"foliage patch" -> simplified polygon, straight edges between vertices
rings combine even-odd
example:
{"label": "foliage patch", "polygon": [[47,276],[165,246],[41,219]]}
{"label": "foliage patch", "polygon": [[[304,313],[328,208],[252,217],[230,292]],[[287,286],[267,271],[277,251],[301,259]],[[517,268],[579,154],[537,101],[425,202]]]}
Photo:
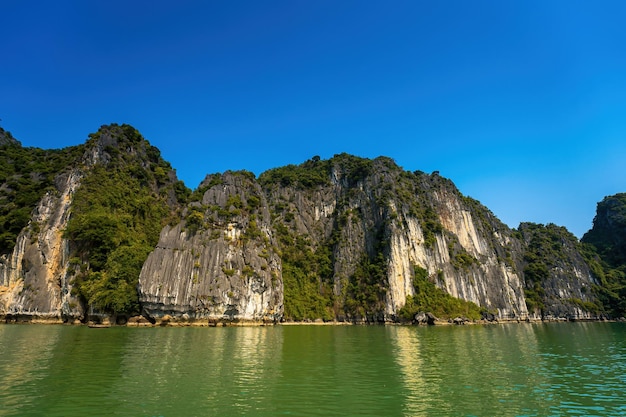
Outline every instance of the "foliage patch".
{"label": "foliage patch", "polygon": [[411,321],[418,312],[430,312],[439,318],[446,319],[453,318],[459,316],[464,316],[470,319],[480,319],[481,315],[481,310],[479,306],[474,303],[463,300],[453,297],[443,290],[436,286],[429,275],[427,270],[419,266],[414,266],[413,286],[415,294],[407,297],[406,303],[398,314],[404,320]]}

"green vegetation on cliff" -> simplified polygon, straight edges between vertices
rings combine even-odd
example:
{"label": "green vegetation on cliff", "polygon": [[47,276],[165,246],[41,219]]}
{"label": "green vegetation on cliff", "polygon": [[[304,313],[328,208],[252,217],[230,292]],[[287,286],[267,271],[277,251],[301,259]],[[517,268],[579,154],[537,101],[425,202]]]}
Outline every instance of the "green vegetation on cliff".
{"label": "green vegetation on cliff", "polygon": [[[232,245],[253,245],[265,258],[270,250],[279,255],[284,294],[284,317],[289,320],[339,320],[373,321],[384,320],[389,286],[389,266],[393,237],[411,230],[405,248],[420,256],[435,257],[445,271],[472,284],[488,258],[522,276],[527,307],[532,312],[580,313],[579,307],[591,314],[626,315],[626,194],[611,196],[599,203],[593,229],[580,242],[563,227],[525,223],[514,233],[477,201],[461,195],[452,182],[438,175],[404,171],[389,158],[381,157],[372,160],[341,153],[325,161],[316,156],[303,163],[267,170],[256,179],[252,172],[240,171],[209,175],[193,193],[176,176],[169,163],[132,126],[112,124],[91,135],[86,144],[55,151],[24,147],[0,127],[0,254],[8,255],[45,193],[60,190],[64,174],[72,170],[83,175],[72,202],[70,219],[65,234],[70,246],[70,275],[74,293],[90,311],[126,316],[140,312],[137,290],[138,277],[147,255],[155,248],[163,225],[184,221],[187,232],[197,233],[209,231],[208,239],[221,238],[220,230],[232,222],[244,230]],[[417,312],[430,312],[441,318],[460,316],[479,319],[481,310],[474,304],[451,297],[443,289],[443,272],[430,277],[422,267],[414,266],[413,292],[397,315],[404,320],[411,320]],[[481,244],[480,252],[466,250],[456,233],[458,211],[471,220]],[[556,300],[564,289],[570,294],[566,299]],[[246,263],[245,275],[255,273]]]}
{"label": "green vegetation on cliff", "polygon": [[626,265],[621,265],[617,267],[612,267],[604,260],[599,257],[594,246],[590,244],[584,244],[583,254],[591,268],[598,283],[594,288],[594,290],[603,306],[603,311],[612,317],[626,317]]}
{"label": "green vegetation on cliff", "polygon": [[618,267],[626,265],[626,193],[620,193],[615,195],[606,197],[597,204],[597,210],[592,229],[584,235],[582,241],[592,245],[596,248],[598,254],[612,267]]}
{"label": "green vegetation on cliff", "polygon": [[349,317],[353,319],[372,321],[380,321],[385,309],[384,298],[388,290],[387,267],[386,259],[382,252],[378,252],[376,256],[372,259],[365,255],[357,265],[355,271],[350,277],[346,293],[345,310]]}
{"label": "green vegetation on cliff", "polygon": [[319,156],[315,156],[311,159],[299,165],[289,165],[282,167],[271,169],[262,173],[259,177],[259,182],[264,188],[272,185],[291,186],[297,189],[302,190],[331,184],[331,176],[334,170],[341,173],[342,178],[346,180],[349,185],[354,185],[359,181],[364,179],[373,172],[373,161],[369,159],[357,157],[346,153],[341,153],[328,160],[321,160]]}
{"label": "green vegetation on cliff", "polygon": [[306,189],[318,186],[330,184],[329,171],[329,165],[328,161],[323,161],[317,156],[299,165],[289,165],[282,167],[271,169],[262,173],[259,177],[259,183],[264,187],[276,184],[283,186],[293,186],[299,189]]}
{"label": "green vegetation on cliff", "polygon": [[431,194],[426,190],[439,189],[450,186],[447,181],[435,173],[431,175],[418,171],[412,173],[407,171],[401,171],[396,167],[397,174],[399,174],[395,182],[389,184],[386,199],[396,198],[401,204],[401,209],[409,216],[415,218],[419,221],[424,237],[424,243],[427,248],[433,248],[436,242],[436,236],[443,232],[443,227],[434,206]]}
{"label": "green vegetation on cliff", "polygon": [[77,163],[84,150],[84,146],[77,146],[60,149],[45,150],[31,147],[23,147],[5,131],[0,128],[0,135],[3,140],[0,146],[0,254],[6,254],[12,251],[16,243],[18,234],[26,227],[33,211],[46,192],[56,190],[54,181],[57,176]]}
{"label": "green vegetation on cliff", "polygon": [[[285,306],[285,318],[295,320],[344,318],[348,320],[375,322],[385,320],[385,307],[389,285],[388,279],[389,245],[388,234],[394,221],[397,227],[404,227],[406,219],[411,218],[418,220],[425,238],[424,245],[433,250],[438,234],[450,241],[448,252],[458,270],[466,269],[479,262],[464,250],[456,237],[445,232],[438,213],[438,202],[432,193],[460,195],[452,183],[436,173],[430,174],[405,172],[389,158],[381,157],[372,160],[339,153],[327,161],[314,158],[300,165],[278,168],[261,174],[259,180],[269,196],[279,197],[273,207],[274,227],[278,234],[282,254]],[[404,314],[410,316],[423,309],[437,313],[442,317],[461,315],[480,319],[479,309],[473,304],[469,304],[448,295],[434,284],[416,279],[416,297],[409,297]],[[324,227],[327,233],[302,236],[302,226],[311,229],[310,222],[301,216],[298,207],[310,204],[321,195],[318,191],[334,197],[324,204],[334,205],[332,219]],[[322,274],[317,270],[322,260],[324,265]],[[344,239],[359,239],[359,245]],[[342,265],[353,264],[352,268]]]}
{"label": "green vegetation on cliff", "polygon": [[276,222],[275,227],[277,232],[282,264],[282,274],[284,290],[284,314],[286,319],[295,321],[312,320],[320,318],[327,321],[335,319],[335,298],[333,293],[331,253],[329,246],[321,245],[316,248],[312,247],[310,241],[305,237],[292,232],[284,225]]}
{"label": "green vegetation on cliff", "polygon": [[21,144],[18,140],[14,138],[10,132],[5,130],[1,127],[0,128],[0,147],[9,145],[12,146],[21,146]]}
{"label": "green vegetation on cliff", "polygon": [[524,273],[525,285],[524,290],[527,306],[529,311],[542,311],[545,307],[544,301],[545,293],[543,286],[550,276],[550,269],[554,266],[554,262],[561,254],[561,242],[563,231],[558,227],[554,225],[545,226],[540,224],[528,223],[520,224],[520,230],[527,236],[528,242],[524,256],[525,266],[523,271]]}
{"label": "green vegetation on cliff", "polygon": [[433,281],[440,278],[438,273],[435,277],[429,277],[427,270],[419,266],[414,266],[413,288],[415,294],[407,297],[406,303],[397,314],[404,320],[411,321],[417,313],[424,312],[429,312],[442,319],[446,319],[463,316],[467,318],[476,320],[481,318],[481,310],[479,306],[474,303],[463,300],[453,297],[437,286]]}
{"label": "green vegetation on cliff", "polygon": [[170,176],[171,166],[161,158],[157,149],[149,145],[136,130],[127,125],[104,127],[90,138],[87,147],[105,143],[104,150],[110,159],[107,164],[98,164],[91,169],[74,196],[71,218],[64,235],[71,241],[71,250],[77,275],[73,283],[76,293],[87,305],[99,311],[116,315],[130,315],[139,313],[137,289],[138,278],[144,261],[157,244],[160,231],[176,208],[176,197],[185,198],[189,192]]}
{"label": "green vegetation on cliff", "polygon": [[598,203],[592,229],[583,236],[582,241],[586,244],[584,253],[590,264],[599,282],[597,289],[600,298],[610,314],[617,317],[626,316],[626,193],[621,193],[606,197]]}
{"label": "green vegetation on cliff", "polygon": [[[551,224],[545,225],[530,223],[521,223],[519,229],[519,234],[526,244],[523,257],[524,265],[523,269],[525,285],[524,289],[526,301],[529,312],[540,312],[542,316],[547,304],[554,301],[549,299],[555,295],[547,292],[547,288],[553,286],[550,282],[558,278],[563,281],[571,282],[575,280],[573,269],[583,270],[583,266],[589,266],[589,261],[582,256],[583,248],[581,244],[572,233],[565,228]],[[570,298],[559,302],[574,304],[586,311],[596,313],[602,312],[602,306],[593,301],[584,301],[579,298]]]}

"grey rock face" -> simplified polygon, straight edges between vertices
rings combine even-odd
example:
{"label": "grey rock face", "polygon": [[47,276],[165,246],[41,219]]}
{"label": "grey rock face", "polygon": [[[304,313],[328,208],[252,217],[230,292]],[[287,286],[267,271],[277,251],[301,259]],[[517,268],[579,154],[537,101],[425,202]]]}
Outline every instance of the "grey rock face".
{"label": "grey rock face", "polygon": [[[281,319],[283,311],[283,298],[280,259],[274,250],[266,202],[258,184],[243,173],[225,173],[215,184],[209,185],[210,179],[200,186],[206,188],[201,203],[197,203],[188,209],[185,221],[163,230],[157,247],[144,264],[139,281],[140,298],[145,314],[156,320],[168,315],[194,320],[223,321],[257,321],[274,322]],[[194,222],[194,216],[199,216],[199,224]]]}
{"label": "grey rock face", "polygon": [[10,132],[6,131],[2,128],[0,126],[0,146],[21,146],[21,143],[12,136]]}
{"label": "grey rock face", "polygon": [[[137,290],[144,314],[154,321],[238,322],[277,322],[284,318],[286,308],[294,310],[303,304],[318,302],[322,307],[302,314],[303,319],[331,319],[361,321],[395,321],[408,296],[414,295],[413,280],[416,266],[427,272],[429,280],[452,296],[479,304],[493,319],[556,318],[593,318],[582,306],[597,301],[591,290],[595,281],[574,241],[562,240],[544,260],[547,273],[540,281],[543,307],[527,309],[528,292],[534,288],[528,281],[528,250],[533,244],[534,235],[521,227],[520,234],[503,224],[481,204],[460,194],[451,182],[435,174],[405,172],[386,157],[370,161],[342,155],[328,161],[308,160],[304,180],[293,180],[289,171],[277,180],[257,179],[248,172],[230,172],[206,177],[179,222],[162,229],[159,242],[142,267]],[[33,213],[30,225],[23,230],[12,253],[0,259],[0,314],[74,321],[85,316],[78,301],[71,296],[72,269],[69,264],[69,243],[62,237],[72,210],[72,196],[91,166],[109,161],[108,146],[117,146],[114,137],[105,134],[85,152],[81,167],[56,178],[56,191],[48,192]],[[298,258],[294,248],[307,254]]]}
{"label": "grey rock face", "polygon": [[48,192],[40,202],[34,212],[29,225],[19,234],[15,248],[11,254],[0,258],[0,314],[30,320],[66,321],[81,318],[83,313],[80,309],[79,303],[72,297],[70,279],[68,272],[68,242],[62,237],[70,214],[72,195],[80,183],[81,173],[75,170],[57,178],[57,190]]}
{"label": "grey rock face", "polygon": [[592,229],[583,236],[582,241],[594,245],[602,258],[612,266],[617,267],[626,263],[626,193],[621,193],[605,197],[602,201],[597,204],[597,210]]}
{"label": "grey rock face", "polygon": [[595,319],[597,315],[587,310],[582,306],[597,303],[597,298],[592,289],[597,283],[580,252],[580,244],[575,237],[564,228],[553,225],[538,225],[527,223],[522,223],[519,228],[524,240],[525,253],[520,267],[524,270],[526,288],[531,290],[534,295],[529,298],[532,308],[530,312],[533,317],[544,319]]}
{"label": "grey rock face", "polygon": [[[56,176],[54,180],[54,189],[47,191],[32,212],[29,224],[19,234],[12,252],[0,257],[0,314],[7,320],[75,321],[86,319],[83,303],[72,292],[77,267],[89,268],[89,264],[73,265],[71,257],[80,264],[80,259],[76,258],[73,249],[75,242],[70,242],[64,237],[72,212],[75,193],[95,166],[109,163],[111,159],[107,151],[119,146],[111,132],[120,130],[120,127],[102,127],[103,134],[89,140],[82,155],[73,161],[71,166]],[[134,151],[130,148],[129,155]]]}
{"label": "grey rock face", "polygon": [[274,225],[279,224],[292,230],[294,234],[307,235],[312,249],[325,245],[332,245],[334,300],[340,306],[334,313],[343,314],[353,295],[346,289],[355,287],[353,276],[365,258],[374,263],[383,258],[384,277],[375,284],[379,289],[379,302],[369,305],[375,309],[359,317],[352,312],[351,320],[393,321],[408,297],[415,294],[412,282],[415,265],[427,270],[439,287],[456,297],[470,301],[497,313],[500,318],[523,318],[528,314],[524,300],[523,282],[516,269],[513,255],[521,251],[521,243],[512,237],[512,231],[500,222],[486,209],[477,202],[462,196],[450,181],[439,176],[404,172],[386,157],[372,161],[365,175],[357,177],[340,165],[331,167],[331,180],[329,184],[304,190],[295,185],[270,185],[266,190],[271,208],[282,207],[275,215]]}
{"label": "grey rock face", "polygon": [[432,313],[428,313],[420,312],[414,315],[413,322],[417,324],[421,324],[434,325],[437,320],[437,319]]}
{"label": "grey rock face", "polygon": [[447,185],[433,193],[433,209],[442,225],[442,232],[435,235],[434,242],[428,246],[422,224],[416,219],[405,212],[398,214],[403,222],[394,224],[392,243],[392,259],[389,276],[396,278],[394,291],[390,292],[394,301],[393,305],[395,312],[403,305],[407,295],[413,295],[413,289],[411,285],[412,271],[411,265],[417,265],[427,270],[431,277],[437,277],[435,283],[454,297],[473,302],[482,307],[495,312],[502,318],[515,318],[527,316],[522,281],[514,266],[512,259],[507,260],[504,254],[515,251],[517,244],[511,236],[511,231],[475,202],[468,203],[456,190]]}

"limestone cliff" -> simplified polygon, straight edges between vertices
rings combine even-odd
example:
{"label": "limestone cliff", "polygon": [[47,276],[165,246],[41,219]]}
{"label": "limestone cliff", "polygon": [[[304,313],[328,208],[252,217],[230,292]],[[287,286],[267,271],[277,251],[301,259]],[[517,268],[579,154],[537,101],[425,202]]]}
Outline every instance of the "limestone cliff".
{"label": "limestone cliff", "polygon": [[16,320],[35,320],[39,319],[57,321],[66,320],[73,316],[80,316],[81,312],[76,310],[77,301],[71,297],[71,285],[68,279],[68,242],[62,237],[69,217],[73,193],[79,185],[82,174],[77,169],[58,177],[56,183],[57,188],[47,192],[33,212],[29,225],[19,235],[15,246],[11,254],[3,256],[0,260],[0,314]]}
{"label": "limestone cliff", "polygon": [[615,317],[626,317],[626,193],[621,193],[606,197],[598,203],[592,229],[583,236],[582,241],[585,246],[588,260],[598,281],[597,292],[607,315]]}
{"label": "limestone cliff", "polygon": [[276,322],[283,316],[283,300],[280,259],[274,249],[272,231],[270,227],[270,216],[265,198],[252,174],[244,172],[228,172],[222,175],[209,176],[200,186],[196,194],[199,200],[192,203],[188,208],[183,221],[172,227],[166,226],[163,230],[156,248],[149,256],[142,269],[139,281],[139,292],[144,314],[152,319],[160,321],[168,315],[175,320],[215,322],[220,321],[239,321]]}
{"label": "limestone cliff", "polygon": [[[167,210],[156,211],[158,218],[153,218],[154,207],[167,206],[168,201],[176,202],[175,175],[166,171],[169,166],[161,160],[157,149],[152,147],[131,126],[105,125],[83,145],[59,150],[46,151],[35,148],[21,148],[17,142],[1,149],[2,156],[13,168],[2,173],[6,179],[0,188],[3,220],[1,237],[11,236],[16,224],[25,223],[13,242],[2,241],[4,253],[0,256],[0,314],[7,320],[82,321],[94,314],[106,317],[129,313],[137,297],[132,275],[133,263],[140,263],[134,278],[136,284],[138,273],[147,253],[142,247],[156,244],[156,238],[168,214]],[[154,243],[149,242],[144,231],[146,222],[152,222],[155,233]],[[16,207],[14,201],[21,201],[23,205]]]}
{"label": "limestone cliff", "polygon": [[0,161],[2,182],[0,186],[0,222],[1,236],[0,249],[0,316],[8,320],[36,320],[53,321],[70,320],[72,316],[81,315],[75,310],[76,302],[71,295],[71,285],[67,276],[68,242],[62,237],[70,214],[73,195],[83,175],[80,160],[84,150],[79,146],[58,150],[44,150],[33,148],[25,148],[7,132],[0,129]]}
{"label": "limestone cliff", "polygon": [[[7,319],[45,319],[54,321],[107,320],[122,322],[141,312],[153,322],[276,322],[282,320],[345,320],[359,322],[391,322],[407,316],[405,304],[430,288],[475,304],[486,314],[500,319],[551,318],[593,318],[603,311],[605,299],[623,288],[621,269],[605,276],[602,267],[564,227],[521,224],[519,230],[510,229],[478,202],[462,195],[452,182],[435,173],[407,172],[388,158],[364,159],[342,153],[326,161],[316,157],[301,164],[272,169],[257,177],[246,171],[209,175],[191,195],[170,166],[135,129],[127,125],[104,126],[83,145],[57,152],[25,148],[5,133],[0,144],[0,312]],[[611,229],[613,223],[596,220],[597,228]],[[624,302],[611,299],[612,307]],[[619,232],[612,247],[619,245]]]}
{"label": "limestone cliff", "polygon": [[[452,183],[436,174],[431,175],[419,174],[415,180],[426,212],[434,213],[430,224],[439,224],[429,242],[427,234],[428,222],[421,221],[413,215],[405,203],[398,213],[400,222],[394,222],[394,230],[389,271],[390,283],[395,282],[391,287],[394,303],[389,303],[390,313],[401,308],[407,295],[414,295],[411,280],[413,272],[411,265],[417,265],[427,270],[431,277],[437,277],[437,284],[454,297],[470,301],[494,313],[501,318],[518,318],[527,316],[522,280],[516,269],[512,258],[521,245],[512,236],[511,230],[500,222],[485,208],[477,202],[461,195]],[[394,275],[397,280],[390,280]]]}
{"label": "limestone cliff", "polygon": [[201,184],[183,222],[163,230],[159,243],[142,270],[140,281],[140,298],[146,314],[155,319],[165,316],[184,316],[185,320],[276,320],[282,318],[289,320],[342,320],[374,322],[395,321],[407,298],[415,295],[415,267],[425,270],[431,282],[452,296],[472,302],[500,319],[551,318],[592,318],[596,300],[592,292],[593,277],[574,244],[564,244],[541,260],[552,264],[548,278],[540,282],[543,300],[539,310],[532,300],[533,284],[527,283],[528,250],[534,239],[510,229],[478,202],[462,195],[451,182],[435,173],[405,172],[387,157],[369,160],[341,154],[327,161],[314,158],[298,166],[292,165],[268,171],[256,179],[250,173],[232,173],[210,176]]}
{"label": "limestone cliff", "polygon": [[594,292],[594,288],[598,283],[582,253],[581,243],[569,232],[565,228],[550,224],[545,226],[529,223],[522,223],[519,228],[525,250],[521,267],[524,273],[525,283],[526,299],[532,314],[536,317],[544,319],[550,318],[592,319],[597,317],[599,309],[597,296]]}
{"label": "limestone cliff", "polygon": [[[327,295],[331,316],[353,320],[380,321],[395,320],[407,297],[414,294],[413,279],[414,265],[426,269],[432,281],[455,297],[471,301],[503,317],[523,317],[527,315],[522,282],[515,269],[511,253],[519,250],[520,243],[511,237],[511,231],[477,202],[463,197],[449,181],[436,174],[412,173],[404,171],[386,157],[371,161],[339,154],[330,161],[309,161],[302,168],[322,172],[329,171],[329,183],[309,187],[299,182],[286,184],[289,172],[272,172],[260,176],[275,214],[274,226],[280,229],[285,227],[294,236],[307,236],[307,245],[313,253],[328,246],[333,269],[317,283],[332,288],[332,294]],[[297,319],[303,319],[287,295],[292,292],[288,285],[303,289],[301,274],[284,275],[287,313]],[[301,298],[305,298],[304,294],[295,294]]]}
{"label": "limestone cliff", "polygon": [[626,193],[621,193],[614,195],[605,197],[602,201],[598,203],[592,229],[584,235],[582,241],[591,244],[597,248],[599,254],[612,266],[617,267],[626,264]]}

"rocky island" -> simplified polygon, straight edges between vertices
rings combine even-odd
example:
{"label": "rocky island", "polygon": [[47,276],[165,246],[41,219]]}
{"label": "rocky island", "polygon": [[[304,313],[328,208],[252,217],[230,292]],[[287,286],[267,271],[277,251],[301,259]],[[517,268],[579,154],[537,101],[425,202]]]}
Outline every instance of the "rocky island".
{"label": "rocky island", "polygon": [[268,323],[309,321],[371,323],[428,321],[427,313],[434,317],[467,320],[590,320],[622,317],[626,310],[626,194],[612,195],[599,204],[593,228],[580,241],[562,226],[522,223],[515,230],[502,223],[481,203],[462,194],[451,181],[436,173],[408,172],[386,157],[367,159],[341,153],[325,161],[316,156],[300,164],[271,169],[257,176],[245,170],[208,175],[196,189],[190,191],[156,149],[131,126],[114,124],[102,127],[82,145],[53,151],[24,147],[7,132],[0,130],[0,318],[6,322],[199,324]]}

